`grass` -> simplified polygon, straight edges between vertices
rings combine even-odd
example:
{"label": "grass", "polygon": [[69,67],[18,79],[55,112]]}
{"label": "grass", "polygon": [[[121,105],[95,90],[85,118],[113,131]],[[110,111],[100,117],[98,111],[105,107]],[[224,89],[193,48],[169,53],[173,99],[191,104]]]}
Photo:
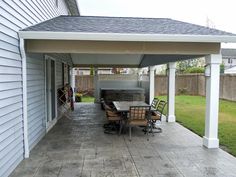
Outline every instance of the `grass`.
{"label": "grass", "polygon": [[[187,128],[199,135],[202,136],[204,135],[205,117],[205,97],[197,96],[193,96],[179,95],[181,96],[176,96],[176,116],[177,122],[178,122]],[[233,102],[224,100],[220,100],[219,121],[219,138],[221,147],[226,150],[233,155],[236,156],[236,102]],[[166,96],[160,96],[159,98],[166,100]]]}
{"label": "grass", "polygon": [[94,97],[88,96],[82,96],[82,101],[80,102],[94,102]]}

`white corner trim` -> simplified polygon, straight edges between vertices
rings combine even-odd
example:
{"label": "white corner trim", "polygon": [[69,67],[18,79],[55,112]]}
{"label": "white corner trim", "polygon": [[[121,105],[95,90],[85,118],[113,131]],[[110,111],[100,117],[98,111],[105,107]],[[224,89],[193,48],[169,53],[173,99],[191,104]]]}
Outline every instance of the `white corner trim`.
{"label": "white corner trim", "polygon": [[23,124],[24,142],[24,156],[25,158],[29,158],[29,151],[28,134],[28,123],[27,106],[27,80],[26,63],[26,57],[24,45],[24,39],[20,38],[20,50],[22,61],[22,76],[23,94]]}
{"label": "white corner trim", "polygon": [[74,32],[63,32],[43,31],[19,31],[19,35],[21,38],[28,39],[35,39],[68,40],[85,40],[106,41],[130,41],[163,42],[191,42],[222,43],[220,42],[229,43],[236,43],[236,36],[218,35],[192,35],[170,34],[137,34],[131,33],[133,34],[125,33],[96,33]]}

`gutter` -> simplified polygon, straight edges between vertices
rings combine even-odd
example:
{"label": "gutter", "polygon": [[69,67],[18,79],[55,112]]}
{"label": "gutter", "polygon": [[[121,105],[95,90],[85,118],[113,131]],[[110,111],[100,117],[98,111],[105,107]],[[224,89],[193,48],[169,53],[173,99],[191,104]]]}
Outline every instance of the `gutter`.
{"label": "gutter", "polygon": [[20,50],[22,61],[22,80],[23,90],[23,125],[24,143],[24,156],[25,158],[29,158],[29,151],[28,134],[28,124],[27,107],[27,81],[26,64],[26,56],[24,44],[24,39],[20,38]]}
{"label": "gutter", "polygon": [[102,33],[68,32],[64,32],[44,31],[19,31],[19,35],[21,38],[28,39],[36,39],[63,40],[76,40],[97,41],[128,41],[153,42],[193,42],[214,43],[236,43],[236,36],[224,35],[192,35],[170,34],[150,34],[118,33]]}

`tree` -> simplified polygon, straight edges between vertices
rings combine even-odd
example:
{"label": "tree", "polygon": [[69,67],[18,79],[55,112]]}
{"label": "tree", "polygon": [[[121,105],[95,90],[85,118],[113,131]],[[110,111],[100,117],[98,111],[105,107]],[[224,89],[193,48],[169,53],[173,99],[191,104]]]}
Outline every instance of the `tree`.
{"label": "tree", "polygon": [[203,68],[204,64],[204,58],[197,58],[199,59],[194,59],[179,61],[177,63],[177,72],[180,73],[184,73],[187,69],[192,68]]}

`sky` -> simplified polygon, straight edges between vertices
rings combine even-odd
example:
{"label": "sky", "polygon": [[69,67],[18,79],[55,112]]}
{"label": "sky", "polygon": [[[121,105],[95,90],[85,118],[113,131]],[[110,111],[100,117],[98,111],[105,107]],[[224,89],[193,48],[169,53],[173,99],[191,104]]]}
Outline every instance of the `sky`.
{"label": "sky", "polygon": [[[144,17],[165,18],[169,18],[173,19],[211,27],[229,32],[236,33],[236,0],[176,0],[78,0],[79,8],[81,15],[102,16],[108,16],[131,17]],[[236,45],[228,44],[224,44],[223,47],[232,47],[236,48]]]}

